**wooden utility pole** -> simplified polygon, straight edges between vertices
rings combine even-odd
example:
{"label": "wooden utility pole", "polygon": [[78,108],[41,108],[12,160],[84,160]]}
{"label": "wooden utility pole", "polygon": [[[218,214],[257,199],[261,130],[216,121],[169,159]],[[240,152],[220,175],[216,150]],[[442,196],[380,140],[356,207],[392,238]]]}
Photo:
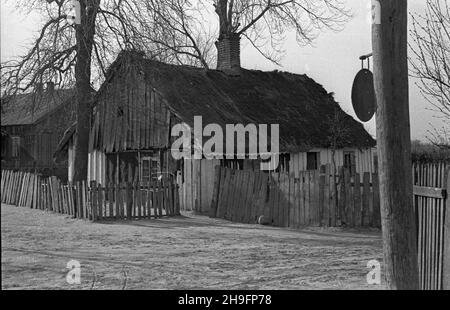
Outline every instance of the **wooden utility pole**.
{"label": "wooden utility pole", "polygon": [[377,141],[379,165],[380,191],[384,257],[384,270],[388,287],[392,289],[419,289],[416,234],[416,226],[413,205],[413,193],[411,159],[411,145],[409,111],[408,69],[407,50],[407,0],[374,0],[375,17],[372,31],[374,66],[374,80],[377,105]]}

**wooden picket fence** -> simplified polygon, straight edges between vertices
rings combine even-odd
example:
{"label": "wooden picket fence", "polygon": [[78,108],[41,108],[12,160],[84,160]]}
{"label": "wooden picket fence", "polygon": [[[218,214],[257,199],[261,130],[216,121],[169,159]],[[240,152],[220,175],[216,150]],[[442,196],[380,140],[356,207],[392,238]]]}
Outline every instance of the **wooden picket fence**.
{"label": "wooden picket fence", "polygon": [[[282,174],[267,173],[248,170],[236,170],[217,166],[210,215],[236,222],[247,223],[258,223],[262,218],[262,223],[275,226],[296,228],[310,226],[381,227],[379,186],[377,174],[352,174],[342,169],[337,177],[330,173],[329,166],[324,166],[320,171],[311,171],[301,172],[298,177]],[[422,289],[450,289],[450,167],[445,163],[437,164],[413,164],[414,205],[417,225],[418,256],[420,285]]]}
{"label": "wooden picket fence", "polygon": [[[419,277],[421,288],[427,290],[444,289],[450,289],[450,201],[448,198],[450,191],[450,167],[445,163],[439,163],[437,164],[414,164],[413,169],[414,201],[417,222]],[[447,264],[446,268],[443,263]]]}
{"label": "wooden picket fence", "polygon": [[351,174],[348,170],[340,169],[340,173],[336,176],[331,173],[330,165],[320,167],[321,171],[301,171],[298,177],[282,173],[270,173],[248,170],[237,170],[216,166],[215,184],[210,216],[243,223],[256,223],[260,220],[272,226],[297,228],[307,226],[318,226],[333,227],[337,226],[356,227],[381,227],[378,182],[378,178],[376,174],[365,173],[361,176],[357,174]]}
{"label": "wooden picket fence", "polygon": [[94,182],[88,186],[85,181],[72,184],[64,184],[55,177],[43,177],[37,174],[26,172],[2,171],[1,184],[1,202],[8,204],[53,212],[61,214],[66,214],[74,218],[96,221],[128,219],[128,220],[158,218],[169,216],[175,216],[180,214],[180,209],[177,184],[170,180],[131,184],[127,183],[119,184],[110,184],[106,186],[100,186]]}

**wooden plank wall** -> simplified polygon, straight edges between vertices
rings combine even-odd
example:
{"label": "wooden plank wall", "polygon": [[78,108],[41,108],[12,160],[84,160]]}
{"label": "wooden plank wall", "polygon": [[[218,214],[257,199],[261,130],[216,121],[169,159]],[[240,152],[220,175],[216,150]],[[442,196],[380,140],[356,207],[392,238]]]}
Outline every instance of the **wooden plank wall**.
{"label": "wooden plank wall", "polygon": [[[446,210],[446,202],[448,205],[448,194],[446,180],[450,177],[450,173],[446,167],[445,163],[437,164],[413,164],[413,171],[414,199],[418,230],[418,250],[419,278],[422,289],[430,290],[443,289],[444,261],[444,245],[449,246],[450,242],[448,232],[446,236],[444,229],[446,216],[449,217],[449,209]],[[450,255],[448,255],[446,260],[450,260]]]}
{"label": "wooden plank wall", "polygon": [[165,148],[169,146],[170,114],[167,102],[152,86],[149,81],[146,80],[133,69],[122,74],[115,74],[114,79],[104,86],[100,92],[101,93],[96,106],[97,106],[90,144],[92,149],[96,149],[109,153],[126,151],[130,149],[139,150]]}
{"label": "wooden plank wall", "polygon": [[7,204],[54,212],[61,214],[66,214],[74,218],[85,219],[95,221],[103,220],[159,218],[165,216],[175,216],[180,214],[179,190],[177,184],[170,180],[150,182],[146,184],[138,183],[109,184],[105,186],[101,186],[93,181],[89,186],[84,182],[64,184],[56,177],[43,177],[37,174],[11,171],[2,171],[1,184],[1,202]]}
{"label": "wooden plank wall", "polygon": [[[355,154],[355,162],[356,172],[361,174],[365,172],[375,173],[374,160],[374,154],[376,154],[376,150],[371,148],[361,149],[356,148],[354,149],[347,148],[349,149],[342,149],[336,150],[335,158],[336,166],[343,166],[344,162],[344,151],[353,151]],[[294,173],[295,177],[298,177],[300,172],[307,170],[307,152],[302,152],[300,153],[291,153],[290,157],[289,166],[289,173]],[[320,154],[319,162],[321,166],[322,165],[332,164],[332,149],[312,149],[311,152],[316,152]]]}
{"label": "wooden plank wall", "polygon": [[377,175],[368,173],[351,175],[346,171],[342,170],[338,177],[331,174],[329,165],[321,167],[321,171],[304,171],[299,173],[297,177],[283,173],[269,173],[247,170],[236,170],[222,167],[216,170],[214,195],[212,199],[211,216],[244,223],[256,223],[261,220],[267,224],[275,226],[297,228],[307,226],[318,226],[375,227],[381,227],[381,221],[379,205],[378,182],[371,183],[370,179],[377,180]]}

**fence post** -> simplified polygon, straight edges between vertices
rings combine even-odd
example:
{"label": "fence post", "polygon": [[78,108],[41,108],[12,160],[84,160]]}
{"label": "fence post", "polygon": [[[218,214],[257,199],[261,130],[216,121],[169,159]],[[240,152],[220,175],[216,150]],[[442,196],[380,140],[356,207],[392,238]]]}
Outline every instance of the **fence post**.
{"label": "fence post", "polygon": [[95,181],[91,181],[90,191],[91,195],[90,194],[91,200],[90,198],[91,204],[91,220],[95,222],[97,219],[97,185]]}
{"label": "fence post", "polygon": [[126,184],[126,196],[125,194],[126,201],[125,203],[127,212],[126,217],[129,219],[127,220],[132,220],[133,199],[133,187],[132,183],[128,182]]}
{"label": "fence post", "polygon": [[443,290],[450,290],[450,166],[446,172],[446,178],[443,182],[447,192],[445,206],[445,215],[444,236],[444,242],[443,265],[444,263],[443,270]]}
{"label": "fence post", "polygon": [[175,186],[176,190],[175,197],[175,215],[177,216],[181,215],[180,208],[181,210],[180,201],[180,184],[179,186],[178,183]]}

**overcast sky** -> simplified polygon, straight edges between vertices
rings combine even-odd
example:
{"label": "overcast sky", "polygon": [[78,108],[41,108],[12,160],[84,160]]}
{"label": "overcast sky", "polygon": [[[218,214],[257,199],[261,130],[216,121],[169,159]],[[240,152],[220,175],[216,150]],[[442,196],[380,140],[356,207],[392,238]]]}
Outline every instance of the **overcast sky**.
{"label": "overcast sky", "polygon": [[[369,22],[370,6],[370,0],[347,0],[348,7],[354,12],[354,18],[348,23],[343,31],[338,33],[330,32],[321,34],[312,47],[298,47],[294,37],[288,37],[285,45],[286,55],[283,59],[281,68],[274,65],[265,59],[256,51],[246,44],[242,45],[242,66],[249,69],[270,70],[282,70],[301,74],[305,73],[324,86],[328,92],[334,92],[336,99],[346,112],[354,116],[350,98],[352,83],[355,75],[361,68],[359,56],[371,52],[371,27]],[[38,16],[26,16],[12,9],[11,1],[6,3],[2,0],[1,5],[1,51],[2,61],[9,58],[23,54],[31,40],[38,30]],[[410,79],[410,101],[412,138],[425,140],[431,124],[439,127],[439,121],[434,117],[435,113],[428,110],[429,104],[423,99],[415,85],[416,80]],[[426,0],[408,0],[410,12],[423,12]],[[375,121],[373,120],[363,125],[371,134],[375,136]]]}

